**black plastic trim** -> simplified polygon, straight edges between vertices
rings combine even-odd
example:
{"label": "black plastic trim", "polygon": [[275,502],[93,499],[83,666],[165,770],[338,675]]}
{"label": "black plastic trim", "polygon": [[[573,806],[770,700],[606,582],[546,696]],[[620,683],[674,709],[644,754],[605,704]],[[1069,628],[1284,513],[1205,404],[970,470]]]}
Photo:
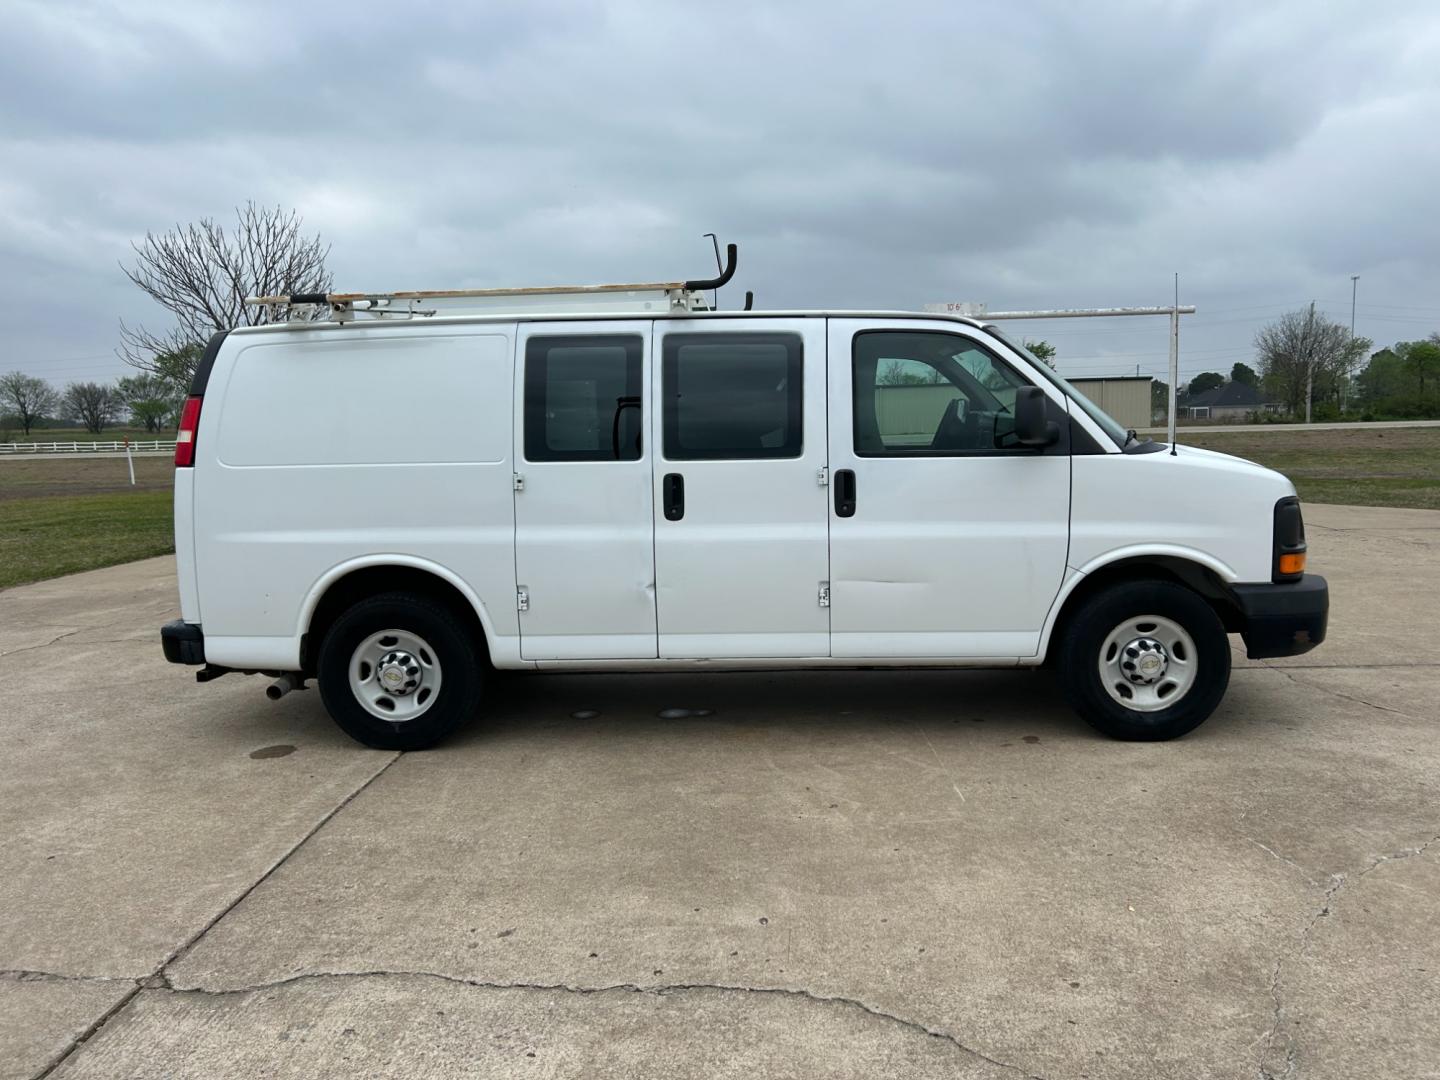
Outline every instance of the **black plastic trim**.
{"label": "black plastic trim", "polygon": [[1136,439],[1131,441],[1123,448],[1122,452],[1129,455],[1142,455],[1167,451],[1171,448],[1168,444],[1147,438],[1143,440]]}
{"label": "black plastic trim", "polygon": [[214,362],[229,331],[219,331],[212,336],[207,344],[193,376],[189,392],[190,396],[203,396],[205,392],[208,381]]}
{"label": "black plastic trim", "polygon": [[1075,455],[1102,455],[1107,452],[1082,425],[1077,422],[1072,413],[1069,418],[1070,454]]}
{"label": "black plastic trim", "polygon": [[1243,618],[1240,633],[1246,644],[1248,658],[1257,659],[1299,655],[1307,652],[1324,641],[1327,633],[1329,601],[1327,580],[1317,575],[1307,574],[1293,582],[1280,584],[1240,584],[1230,586]]}
{"label": "black plastic trim", "polygon": [[182,620],[175,620],[163,625],[161,629],[162,647],[166,660],[172,663],[191,665],[205,664],[204,635],[200,625],[188,623]]}

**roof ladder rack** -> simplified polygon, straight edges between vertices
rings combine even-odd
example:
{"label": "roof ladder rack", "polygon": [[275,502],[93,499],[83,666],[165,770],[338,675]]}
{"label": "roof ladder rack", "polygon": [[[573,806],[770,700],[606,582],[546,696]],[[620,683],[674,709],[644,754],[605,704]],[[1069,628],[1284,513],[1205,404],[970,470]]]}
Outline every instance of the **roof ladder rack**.
{"label": "roof ladder rack", "polygon": [[376,318],[466,314],[549,314],[622,313],[651,314],[710,310],[705,293],[723,286],[735,275],[738,247],[728,244],[726,268],[715,278],[667,282],[463,290],[411,291],[384,293],[298,293],[245,298],[248,305],[282,307],[329,306],[331,321],[345,323],[364,313]]}

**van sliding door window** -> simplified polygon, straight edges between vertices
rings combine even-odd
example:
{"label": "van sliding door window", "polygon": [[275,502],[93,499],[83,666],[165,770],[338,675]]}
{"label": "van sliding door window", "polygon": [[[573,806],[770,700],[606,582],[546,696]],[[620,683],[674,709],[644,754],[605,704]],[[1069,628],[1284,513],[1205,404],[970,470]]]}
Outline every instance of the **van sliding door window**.
{"label": "van sliding door window", "polygon": [[637,335],[576,335],[530,338],[525,349],[524,442],[527,461],[635,461],[642,456],[642,338]]}
{"label": "van sliding door window", "polygon": [[769,459],[800,457],[802,451],[803,365],[802,343],[798,335],[778,333],[671,334],[664,339],[662,368],[664,449],[666,460]]}
{"label": "van sliding door window", "polygon": [[956,456],[1002,452],[1021,452],[1014,441],[1014,407],[1017,389],[1029,384],[1008,365],[967,338],[952,334],[906,331],[875,331],[856,334],[853,350],[854,446],[858,456]]}

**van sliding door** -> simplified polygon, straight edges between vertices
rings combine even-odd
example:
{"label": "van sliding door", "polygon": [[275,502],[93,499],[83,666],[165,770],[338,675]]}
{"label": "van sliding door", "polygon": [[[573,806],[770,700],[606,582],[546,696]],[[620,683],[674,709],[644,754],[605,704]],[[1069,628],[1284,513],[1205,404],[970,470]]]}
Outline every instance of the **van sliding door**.
{"label": "van sliding door", "polygon": [[658,408],[653,413],[655,544],[659,656],[666,658],[819,657],[829,656],[827,490],[824,319],[657,320],[652,380]]}

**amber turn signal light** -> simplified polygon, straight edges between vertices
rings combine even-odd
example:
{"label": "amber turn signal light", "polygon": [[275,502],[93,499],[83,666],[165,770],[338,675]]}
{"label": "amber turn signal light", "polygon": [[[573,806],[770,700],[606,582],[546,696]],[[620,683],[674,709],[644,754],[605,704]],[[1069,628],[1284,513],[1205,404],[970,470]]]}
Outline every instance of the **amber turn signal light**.
{"label": "amber turn signal light", "polygon": [[1281,575],[1300,575],[1305,571],[1306,563],[1306,552],[1280,554],[1278,562],[1278,570]]}

